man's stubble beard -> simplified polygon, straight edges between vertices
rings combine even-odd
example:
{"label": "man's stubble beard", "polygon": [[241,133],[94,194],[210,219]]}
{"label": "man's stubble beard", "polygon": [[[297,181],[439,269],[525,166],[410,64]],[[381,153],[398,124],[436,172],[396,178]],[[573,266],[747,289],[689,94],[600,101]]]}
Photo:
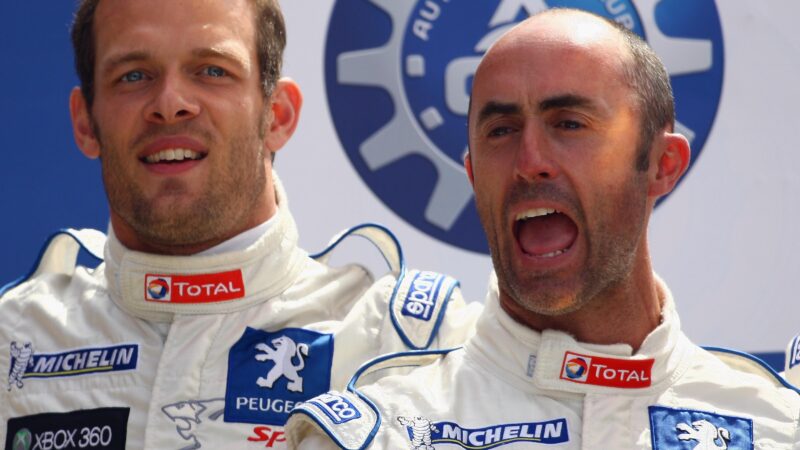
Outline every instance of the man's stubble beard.
{"label": "man's stubble beard", "polygon": [[[259,123],[245,129],[231,139],[225,166],[212,167],[205,190],[196,198],[188,202],[181,199],[164,199],[165,195],[180,195],[186,188],[182,181],[168,179],[161,187],[158,201],[149,200],[142,189],[123,168],[130,162],[130,155],[115,151],[102,136],[99,126],[94,122],[95,134],[101,147],[101,160],[103,180],[110,208],[128,224],[142,241],[161,246],[189,246],[213,241],[231,235],[246,222],[249,213],[258,201],[263,200],[266,183],[266,176],[263,141],[266,131],[266,115],[262,114]],[[208,133],[186,123],[181,125],[168,127],[163,126],[153,127],[137,137],[136,143],[161,135],[187,134],[201,137],[212,149],[221,145]]]}
{"label": "man's stubble beard", "polygon": [[[517,244],[515,235],[503,240],[505,248],[501,251],[497,229],[488,240],[493,264],[498,278],[499,289],[504,292],[517,304],[529,312],[546,316],[558,316],[577,311],[628,279],[633,270],[641,235],[645,226],[646,197],[641,186],[642,173],[637,171],[625,187],[625,196],[619,201],[603,199],[597,209],[609,211],[617,208],[626,207],[624,217],[616,216],[613,220],[627,225],[623,232],[614,232],[607,222],[597,224],[593,230],[588,230],[582,208],[574,198],[553,186],[522,188],[508,198],[502,210],[507,218],[507,205],[522,196],[526,198],[547,198],[568,202],[580,216],[575,218],[582,233],[592,232],[586,238],[588,259],[578,276],[563,280],[556,274],[527,274],[515,269],[510,256]],[[568,285],[572,283],[577,283],[572,288]]]}

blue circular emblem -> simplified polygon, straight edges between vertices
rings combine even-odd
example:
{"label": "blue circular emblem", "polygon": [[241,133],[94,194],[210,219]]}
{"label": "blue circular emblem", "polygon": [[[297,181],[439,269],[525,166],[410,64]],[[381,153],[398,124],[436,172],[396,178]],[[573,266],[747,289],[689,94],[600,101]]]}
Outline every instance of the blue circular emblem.
{"label": "blue circular emblem", "polygon": [[372,191],[392,210],[427,235],[467,250],[488,253],[488,247],[475,209],[472,191],[461,163],[467,148],[466,117],[472,78],[482,55],[505,31],[532,14],[553,7],[580,8],[613,19],[645,38],[661,57],[671,77],[676,100],[677,128],[692,144],[692,164],[705,146],[719,106],[723,78],[724,52],[719,15],[712,0],[490,0],[458,3],[448,0],[337,0],[330,20],[325,57],[326,89],[335,128],[351,162]]}

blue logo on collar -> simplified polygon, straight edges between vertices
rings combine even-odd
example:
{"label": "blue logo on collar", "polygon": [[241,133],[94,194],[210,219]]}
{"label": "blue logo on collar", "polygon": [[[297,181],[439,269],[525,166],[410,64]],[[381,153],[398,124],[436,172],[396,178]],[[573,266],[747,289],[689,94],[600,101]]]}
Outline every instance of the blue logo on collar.
{"label": "blue logo on collar", "polygon": [[284,425],[290,413],[296,405],[329,390],[333,351],[333,335],[302,329],[289,328],[273,332],[262,331],[248,327],[241,338],[230,350],[224,416],[226,422]]}
{"label": "blue logo on collar", "polygon": [[708,412],[684,409],[675,409],[651,405],[649,409],[653,450],[709,448],[707,449],[724,448],[731,450],[753,450],[753,424],[751,419],[716,414]]}

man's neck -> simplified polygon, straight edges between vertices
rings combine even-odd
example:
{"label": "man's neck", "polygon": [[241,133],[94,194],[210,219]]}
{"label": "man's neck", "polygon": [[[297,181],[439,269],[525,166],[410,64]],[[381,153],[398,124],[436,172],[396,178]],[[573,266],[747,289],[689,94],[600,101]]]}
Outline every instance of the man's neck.
{"label": "man's neck", "polygon": [[500,294],[500,303],[504,310],[518,322],[538,331],[553,329],[563,331],[575,337],[580,342],[605,345],[624,343],[630,345],[635,353],[646,338],[661,322],[661,313],[664,297],[664,293],[658,286],[649,263],[640,265],[629,278],[608,288],[589,301],[577,311],[557,316],[551,316],[534,313],[523,308],[501,289]]}

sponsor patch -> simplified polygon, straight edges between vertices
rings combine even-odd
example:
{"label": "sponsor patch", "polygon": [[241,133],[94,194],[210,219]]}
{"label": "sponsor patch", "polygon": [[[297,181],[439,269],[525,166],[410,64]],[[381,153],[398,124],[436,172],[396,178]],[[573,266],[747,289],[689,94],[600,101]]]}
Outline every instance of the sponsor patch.
{"label": "sponsor patch", "polygon": [[469,449],[490,449],[513,443],[558,444],[570,441],[566,419],[562,418],[544,422],[502,424],[479,428],[465,428],[453,422],[446,421],[433,423],[425,417],[405,417],[401,416],[396,419],[405,428],[413,450],[426,450],[435,449],[434,444],[449,444]]}
{"label": "sponsor patch", "polygon": [[338,425],[360,418],[361,414],[357,409],[346,397],[331,393],[325,393],[307,402],[315,405],[329,417],[334,424]]}
{"label": "sponsor patch", "polygon": [[102,408],[89,410],[81,410],[64,413],[47,413],[9,419],[5,445],[5,450],[53,450],[90,449],[121,450],[125,449],[129,408]]}
{"label": "sponsor patch", "polygon": [[298,403],[308,400],[329,390],[333,351],[333,335],[303,329],[289,328],[274,332],[268,332],[247,327],[241,339],[230,349],[224,418],[225,422],[250,423],[272,425],[284,425],[290,413]]}
{"label": "sponsor patch", "polygon": [[264,443],[264,447],[269,448],[274,448],[276,443],[285,443],[286,441],[284,431],[273,429],[267,426],[258,426],[253,429],[253,435],[247,438],[248,441],[253,442]]}
{"label": "sponsor patch", "polygon": [[137,368],[139,344],[127,344],[114,346],[76,349],[58,353],[36,353],[33,344],[29,342],[21,344],[13,341],[10,345],[11,358],[8,385],[8,391],[15,387],[19,389],[24,388],[24,379],[62,377],[83,375],[102,372],[111,372],[133,370]]}
{"label": "sponsor patch", "polygon": [[210,274],[182,275],[169,275],[149,274],[145,275],[144,296],[146,301],[183,304],[190,303],[208,303],[228,301],[243,298],[246,294],[241,270],[232,271]]}
{"label": "sponsor patch", "polygon": [[175,424],[178,435],[184,440],[190,443],[184,449],[196,449],[202,447],[202,443],[197,435],[199,429],[212,423],[218,421],[224,412],[224,399],[197,400],[189,400],[173,403],[162,407],[162,412]]}
{"label": "sponsor patch", "polygon": [[403,304],[402,314],[425,321],[429,321],[436,306],[436,301],[441,285],[445,279],[444,275],[434,272],[428,272],[422,271],[417,274],[412,282]]}
{"label": "sponsor patch", "polygon": [[793,368],[799,364],[800,364],[800,334],[793,339],[790,349],[789,362],[788,368],[790,369]]}
{"label": "sponsor patch", "polygon": [[709,412],[684,409],[676,409],[658,406],[649,406],[649,410],[652,445],[653,450],[684,449],[688,450],[702,449],[753,450],[753,424],[751,419],[717,414]]}
{"label": "sponsor patch", "polygon": [[571,352],[565,352],[560,378],[569,381],[579,383],[601,386],[623,388],[644,388],[651,386],[651,372],[655,359],[643,359],[639,360],[610,358],[584,355]]}

